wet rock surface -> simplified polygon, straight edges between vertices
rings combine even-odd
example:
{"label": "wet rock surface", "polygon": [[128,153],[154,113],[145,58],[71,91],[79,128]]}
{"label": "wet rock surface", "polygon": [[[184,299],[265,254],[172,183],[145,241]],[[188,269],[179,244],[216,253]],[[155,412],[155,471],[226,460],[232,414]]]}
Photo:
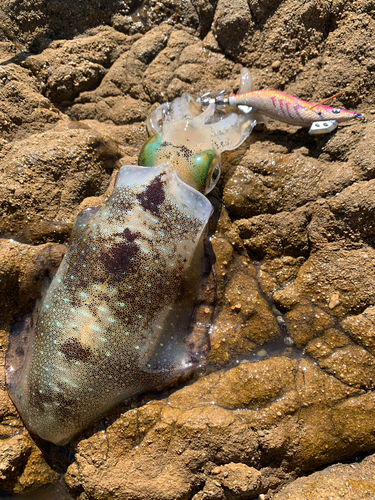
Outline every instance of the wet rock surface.
{"label": "wet rock surface", "polygon": [[273,500],[301,500],[308,497],[328,500],[332,498],[339,499],[347,499],[354,500],[359,498],[364,499],[370,499],[374,497],[375,491],[374,474],[373,476],[375,456],[372,456],[367,458],[360,463],[348,464],[340,464],[332,466],[323,471],[312,474],[304,478],[298,479],[288,486],[282,489],[279,493],[272,497]]}
{"label": "wet rock surface", "polygon": [[[3,365],[9,334],[23,315],[31,312],[44,284],[63,256],[73,221],[81,207],[103,202],[120,164],[136,164],[138,151],[147,136],[143,121],[155,106],[186,91],[198,96],[207,89],[237,91],[242,64],[250,66],[257,88],[277,88],[315,103],[346,89],[334,105],[359,109],[366,114],[367,123],[349,122],[327,136],[310,137],[306,130],[271,121],[264,131],[255,133],[238,149],[222,156],[223,174],[218,188],[209,196],[216,210],[211,227],[217,285],[215,318],[205,373],[161,393],[142,396],[121,405],[63,450],[30,438],[7,395],[3,376],[0,391],[0,490],[17,493],[53,483],[62,471],[70,493],[77,499],[206,499],[303,498],[307,495],[330,499],[330,491],[344,498],[373,498],[374,457],[348,465],[337,465],[311,475],[314,469],[375,451],[375,340],[375,193],[374,70],[374,5],[361,0],[352,3],[283,1],[135,2],[35,2],[31,10],[28,2],[7,0],[0,15],[0,301],[0,357]],[[274,493],[277,488],[305,473],[309,475]]]}

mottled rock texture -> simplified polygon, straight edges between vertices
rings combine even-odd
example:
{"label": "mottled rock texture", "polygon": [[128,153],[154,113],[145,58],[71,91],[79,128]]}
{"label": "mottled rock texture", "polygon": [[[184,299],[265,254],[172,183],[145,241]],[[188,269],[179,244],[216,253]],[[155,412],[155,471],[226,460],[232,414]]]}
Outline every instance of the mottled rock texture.
{"label": "mottled rock texture", "polygon": [[375,490],[374,471],[375,459],[374,455],[367,458],[360,463],[348,464],[339,464],[329,467],[323,471],[317,472],[303,478],[298,479],[284,488],[278,493],[272,497],[272,500],[303,500],[307,498],[315,498],[321,500],[340,499],[355,500],[359,499],[363,500],[367,499],[371,499],[375,497]]}
{"label": "mottled rock texture", "polygon": [[210,198],[215,207],[211,227],[217,285],[215,319],[205,374],[158,394],[149,394],[119,406],[64,450],[30,438],[8,397],[2,376],[0,391],[0,491],[21,492],[52,483],[62,471],[71,495],[82,500],[130,499],[184,500],[273,498],[277,499],[328,498],[332,490],[338,498],[373,498],[375,466],[372,457],[360,464],[340,465],[298,480],[276,494],[275,490],[294,478],[339,461],[348,461],[375,450],[375,218],[375,130],[374,126],[375,4],[371,1],[224,0],[199,1],[48,1],[4,0],[0,17],[0,353],[3,365],[9,332],[33,308],[44,282],[62,258],[75,215],[96,196],[100,204],[111,188],[116,170],[123,163],[136,163],[138,151],[147,136],[143,121],[155,106],[186,91],[198,96],[207,89],[237,91],[241,66],[250,66],[257,88],[276,88],[316,103],[345,89],[334,105],[358,109],[366,114],[367,123],[350,122],[326,136],[310,137],[306,130],[271,121],[266,130],[255,132],[239,149],[223,155],[223,177]]}

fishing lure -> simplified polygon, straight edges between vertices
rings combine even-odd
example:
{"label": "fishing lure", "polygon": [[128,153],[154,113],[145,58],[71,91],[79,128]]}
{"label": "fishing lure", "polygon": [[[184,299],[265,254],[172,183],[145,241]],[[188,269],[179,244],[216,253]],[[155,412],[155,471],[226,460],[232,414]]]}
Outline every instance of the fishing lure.
{"label": "fishing lure", "polygon": [[[250,133],[256,122],[250,115],[228,114],[220,117],[212,104],[203,112],[190,94],[184,94],[170,104],[163,104],[152,113],[146,124],[152,136],[143,146],[139,158],[140,166],[123,166],[119,171],[113,191],[103,206],[85,209],[77,217],[66,254],[39,307],[39,311],[12,341],[7,357],[7,380],[9,393],[28,429],[42,438],[57,444],[64,444],[118,403],[132,396],[161,387],[181,374],[193,369],[200,362],[200,353],[189,346],[189,330],[199,289],[205,227],[212,212],[212,205],[205,196],[215,186],[220,174],[220,153],[237,147]],[[21,362],[16,361],[24,351]]]}
{"label": "fishing lure", "polygon": [[328,133],[335,129],[339,123],[345,122],[354,118],[364,119],[364,115],[358,112],[327,106],[324,103],[342,94],[341,92],[317,104],[311,103],[277,90],[271,90],[267,89],[259,90],[253,90],[253,85],[250,73],[245,69],[242,76],[244,82],[239,94],[232,94],[227,97],[221,90],[212,100],[208,92],[201,96],[200,100],[203,110],[209,103],[214,103],[220,110],[227,106],[237,108],[246,113],[257,111],[264,116],[257,120],[267,124],[267,120],[263,117],[269,117],[279,121],[294,125],[305,127],[310,127],[309,134],[319,134]]}

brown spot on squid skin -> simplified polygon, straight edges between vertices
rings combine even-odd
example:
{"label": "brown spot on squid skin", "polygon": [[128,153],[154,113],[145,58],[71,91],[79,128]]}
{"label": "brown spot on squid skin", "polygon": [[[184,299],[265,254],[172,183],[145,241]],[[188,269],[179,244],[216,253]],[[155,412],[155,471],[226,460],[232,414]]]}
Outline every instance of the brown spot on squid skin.
{"label": "brown spot on squid skin", "polygon": [[92,354],[92,350],[88,347],[84,347],[78,340],[73,338],[66,341],[60,348],[60,352],[65,355],[65,356],[68,361],[72,361],[72,360],[84,362],[88,361]]}
{"label": "brown spot on squid skin", "polygon": [[122,235],[126,238],[117,243],[113,243],[109,249],[105,252],[101,252],[100,259],[107,273],[114,276],[117,273],[125,274],[134,266],[136,257],[140,249],[138,245],[134,241],[137,237],[137,233],[132,233],[127,227]]}
{"label": "brown spot on squid skin", "polygon": [[149,211],[155,215],[159,214],[159,207],[165,200],[164,183],[161,179],[161,175],[158,175],[149,185],[145,191],[136,196],[141,205],[144,209]]}
{"label": "brown spot on squid skin", "polygon": [[139,235],[139,233],[133,233],[127,228],[124,229],[123,235],[129,242],[133,242]]}

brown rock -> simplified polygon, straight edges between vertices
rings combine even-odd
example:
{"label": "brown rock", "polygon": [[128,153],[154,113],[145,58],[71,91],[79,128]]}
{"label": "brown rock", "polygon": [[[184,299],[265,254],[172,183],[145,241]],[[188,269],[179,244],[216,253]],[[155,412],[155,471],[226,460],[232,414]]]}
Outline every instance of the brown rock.
{"label": "brown rock", "polygon": [[40,54],[28,57],[23,64],[35,75],[46,96],[54,103],[61,103],[65,101],[72,101],[82,92],[95,89],[104,77],[107,68],[113,65],[115,61],[130,45],[130,38],[108,27],[103,30],[92,30],[88,36],[82,36],[72,40],[54,42]]}
{"label": "brown rock", "polygon": [[51,124],[57,122],[60,117],[58,110],[54,107],[48,99],[41,95],[38,83],[29,71],[14,64],[8,64],[0,67],[0,128],[1,132],[0,149],[9,141],[15,138],[19,139],[27,135],[43,130],[47,124]]}
{"label": "brown rock", "polygon": [[[315,305],[322,308],[336,317],[341,318],[349,313],[354,312],[372,305],[375,291],[375,277],[373,273],[373,264],[375,253],[371,247],[365,247],[357,249],[350,249],[340,248],[336,245],[327,245],[323,250],[313,253],[301,268],[297,277],[293,284],[274,294],[274,299],[280,307],[292,308],[294,304],[300,302],[302,297],[307,299]],[[330,307],[333,296],[336,304],[334,308]]]}
{"label": "brown rock", "polygon": [[373,355],[375,355],[375,333],[374,329],[375,323],[375,307],[369,307],[362,313],[356,316],[349,316],[341,322],[341,326],[345,332],[347,334],[357,343],[365,348]]}
{"label": "brown rock", "polygon": [[36,53],[46,48],[52,39],[69,39],[93,27],[100,25],[104,26],[113,23],[119,31],[127,33],[141,33],[170,19],[173,24],[181,23],[185,25],[198,27],[198,15],[191,2],[178,0],[171,4],[167,1],[159,3],[154,0],[147,0],[139,6],[135,6],[131,3],[127,4],[109,1],[101,2],[97,1],[80,3],[69,0],[63,4],[58,0],[45,4],[39,2],[33,6],[32,12],[27,2],[21,0],[16,5],[7,0],[3,6],[2,20],[12,34],[12,38],[17,37],[28,49],[32,48]]}
{"label": "brown rock", "polygon": [[273,258],[282,256],[303,257],[307,256],[309,248],[308,236],[306,230],[308,222],[307,223],[306,215],[303,210],[297,210],[293,213],[285,212],[271,215],[269,214],[256,216],[249,219],[241,219],[234,224],[238,230],[246,249],[259,259],[261,259],[266,256]]}
{"label": "brown rock", "polygon": [[[214,468],[211,472],[211,474],[214,478],[214,483],[218,482],[221,483],[224,495],[224,498],[235,499],[249,498],[249,495],[253,496],[259,491],[261,483],[261,473],[252,467],[249,467],[244,464],[229,463],[222,466]],[[203,491],[207,488],[207,481],[205,487]]]}
{"label": "brown rock", "polygon": [[61,241],[68,234],[79,204],[85,197],[104,192],[109,182],[111,171],[117,164],[120,152],[115,142],[103,136],[87,125],[66,122],[53,129],[34,137],[7,145],[0,154],[0,175],[1,219],[0,230],[3,235],[14,236],[31,241],[39,241],[49,238]]}
{"label": "brown rock", "polygon": [[216,258],[217,296],[215,325],[211,334],[211,351],[209,357],[211,363],[220,364],[233,360],[238,360],[237,356],[242,356],[256,350],[266,342],[277,339],[280,334],[280,330],[270,305],[264,297],[257,282],[254,268],[248,258],[244,255],[239,256],[234,251],[233,247],[226,237],[215,237],[212,242]]}
{"label": "brown rock", "polygon": [[232,0],[219,0],[215,12],[213,23],[213,32],[216,38],[225,51],[231,53],[236,47],[238,50],[238,44],[242,42],[245,37],[249,32],[252,26],[252,22],[251,15],[248,3],[244,0],[241,0],[236,3],[236,7],[234,10]]}
{"label": "brown rock", "polygon": [[271,213],[296,210],[299,206],[304,205],[320,197],[324,197],[335,194],[345,187],[352,183],[355,176],[355,168],[351,165],[342,166],[334,164],[325,164],[313,158],[295,153],[269,153],[263,144],[255,144],[243,159],[243,164],[237,168],[234,174],[225,185],[223,195],[225,204],[230,213],[237,217],[249,217],[265,213]]}
{"label": "brown rock", "polygon": [[308,497],[313,498],[318,498],[322,500],[339,499],[355,500],[362,499],[369,499],[375,497],[375,488],[374,473],[375,461],[374,456],[370,456],[359,463],[345,464],[337,464],[303,478],[297,479],[276,494],[269,497],[270,500],[303,500]]}
{"label": "brown rock", "polygon": [[[326,374],[309,361],[293,362],[285,358],[276,358],[257,363],[245,363],[228,371],[221,370],[199,379],[193,384],[177,390],[165,400],[152,402],[125,413],[111,425],[78,444],[75,463],[70,466],[66,478],[69,487],[74,490],[96,491],[100,489],[107,498],[143,498],[148,494],[164,500],[175,497],[178,490],[189,496],[196,487],[202,490],[193,498],[202,499],[211,491],[220,499],[245,494],[253,497],[287,479],[276,467],[276,460],[301,473],[355,449],[369,450],[374,443],[367,440],[374,426],[373,419],[368,418],[374,407],[374,398],[358,389],[352,389]],[[349,428],[346,422],[349,413],[353,427]],[[142,466],[147,457],[147,467]],[[206,478],[208,469],[211,475]]]}
{"label": "brown rock", "polygon": [[1,350],[1,360],[4,365],[5,353],[8,342],[6,333],[5,333],[11,319],[19,317],[29,312],[33,307],[46,277],[55,270],[60,263],[66,249],[65,245],[53,244],[50,243],[36,247],[16,242],[12,240],[0,239],[0,292],[2,297],[2,306],[0,312]]}
{"label": "brown rock", "polygon": [[[140,397],[115,409],[71,445],[76,455],[65,476],[71,492],[80,499],[216,499],[254,498],[316,468],[375,450],[374,409],[374,220],[375,130],[369,114],[368,123],[349,122],[329,136],[312,137],[304,130],[271,120],[266,131],[254,133],[240,148],[223,156],[222,186],[226,209],[212,219],[217,284],[216,313],[211,335],[211,349],[203,375],[161,394]],[[251,66],[256,88],[277,88],[315,103],[346,89],[331,105],[373,110],[373,72],[374,20],[368,2],[358,0],[357,5],[289,0],[180,2],[146,0],[141,6],[112,2],[60,2],[31,2],[5,0],[0,22],[0,61],[0,125],[2,132],[0,159],[1,235],[22,241],[2,240],[0,248],[1,358],[3,362],[9,329],[14,329],[18,318],[32,309],[45,277],[50,275],[63,253],[69,235],[71,224],[80,207],[102,202],[121,154],[127,163],[134,163],[146,134],[142,122],[152,107],[187,91],[197,97],[206,89],[238,91],[241,63]],[[0,391],[1,489],[20,492],[50,483],[56,476],[25,431],[5,391]],[[372,497],[371,458],[360,473],[339,465],[340,476],[319,481],[324,472],[302,480],[285,493],[292,498],[335,494],[353,498]],[[55,452],[39,443],[50,464],[55,460]],[[216,188],[210,198],[217,207],[221,191]],[[90,120],[75,125],[67,120]]]}
{"label": "brown rock", "polygon": [[9,483],[16,481],[26,462],[32,447],[30,442],[22,436],[14,436],[2,442],[2,446],[0,452],[0,483],[3,489],[5,488],[9,488]]}

